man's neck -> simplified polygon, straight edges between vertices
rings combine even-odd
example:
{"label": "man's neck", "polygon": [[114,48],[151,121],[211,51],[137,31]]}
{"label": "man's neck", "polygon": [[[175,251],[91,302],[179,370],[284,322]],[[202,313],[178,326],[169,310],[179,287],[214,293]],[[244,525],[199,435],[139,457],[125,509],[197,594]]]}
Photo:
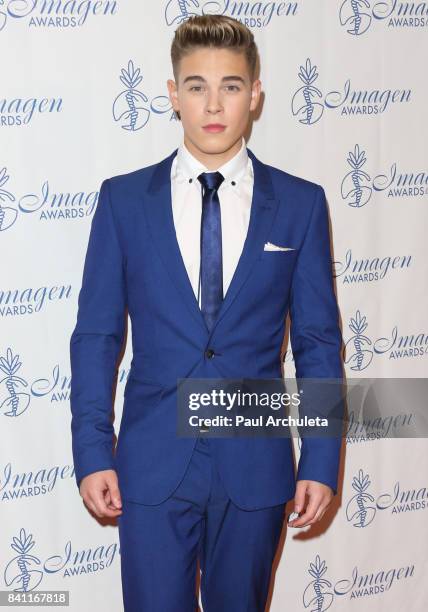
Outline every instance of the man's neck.
{"label": "man's neck", "polygon": [[242,136],[228,149],[220,153],[207,153],[201,150],[197,147],[184,135],[184,144],[192,155],[207,168],[212,171],[215,170],[230,160],[240,151],[242,143]]}

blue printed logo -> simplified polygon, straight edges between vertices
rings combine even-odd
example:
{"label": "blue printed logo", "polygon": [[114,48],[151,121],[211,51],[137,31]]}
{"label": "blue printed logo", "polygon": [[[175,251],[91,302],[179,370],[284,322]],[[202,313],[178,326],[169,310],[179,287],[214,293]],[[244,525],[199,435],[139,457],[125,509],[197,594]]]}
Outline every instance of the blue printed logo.
{"label": "blue printed logo", "polygon": [[0,290],[0,318],[26,316],[37,313],[47,307],[51,303],[70,299],[72,290],[71,285],[61,285],[43,286],[37,287],[27,286],[23,288],[13,287],[6,290]]}
{"label": "blue printed logo", "polygon": [[333,276],[341,280],[344,285],[371,282],[382,280],[394,270],[406,270],[411,266],[412,260],[412,255],[402,255],[375,257],[355,257],[351,249],[347,249],[344,259],[335,260],[333,263]]}
{"label": "blue printed logo", "polygon": [[298,75],[303,84],[294,94],[292,100],[292,114],[298,118],[301,124],[310,125],[319,121],[324,111],[324,105],[322,100],[323,96],[321,91],[314,83],[319,77],[316,66],[312,66],[310,59],[308,57],[305,66],[301,66]]}
{"label": "blue printed logo", "polygon": [[376,1],[371,6],[371,0],[344,0],[341,5],[339,11],[339,15],[340,25],[345,28],[347,33],[353,36],[360,36],[364,34],[371,28],[375,21],[386,23],[388,28],[419,28],[428,26],[428,7],[425,2],[421,2],[418,0],[384,0]]}
{"label": "blue printed logo", "polygon": [[[352,409],[348,410],[348,416],[346,432],[346,444],[358,444],[381,439],[386,438],[391,431],[392,435],[397,434],[399,438],[406,426],[410,432],[414,431],[414,414],[411,412],[398,413],[395,410],[386,415],[383,410],[381,416],[376,412],[369,410],[369,414],[365,415],[365,411],[358,407],[356,411]],[[360,481],[355,487],[360,491],[364,484],[362,475]]]}
{"label": "blue printed logo", "polygon": [[[10,229],[17,221],[19,212],[28,215],[37,213],[39,221],[59,221],[80,219],[92,215],[97,203],[99,194],[98,190],[87,192],[83,190],[72,192],[55,191],[47,179],[41,186],[39,192],[23,194],[19,199],[5,186],[10,178],[5,167],[0,170],[0,232]],[[16,202],[15,206],[9,205]]]}
{"label": "blue printed logo", "polygon": [[[169,0],[166,5],[165,12],[165,21],[168,26],[178,26],[190,17],[195,15],[204,14],[200,7],[201,3],[197,0]],[[191,10],[195,8],[199,8],[199,11]]]}
{"label": "blue printed logo", "polygon": [[297,89],[292,98],[291,103],[292,114],[302,125],[312,125],[320,120],[323,115],[325,109],[333,110],[340,109],[340,115],[344,117],[359,115],[368,116],[380,114],[389,110],[391,104],[396,104],[409,102],[411,97],[411,90],[369,89],[352,89],[351,84],[351,79],[346,79],[342,90],[332,90],[323,95],[322,91],[316,84],[318,77],[317,66],[313,64],[308,57],[304,66],[300,66],[298,76],[303,85]]}
{"label": "blue printed logo", "polygon": [[24,99],[15,97],[10,100],[4,98],[0,100],[0,127],[12,127],[28,125],[36,115],[58,113],[62,111],[63,98],[30,98]]}
{"label": "blue printed logo", "polygon": [[392,567],[388,569],[379,569],[363,574],[356,565],[349,576],[335,582],[326,578],[327,566],[325,560],[321,560],[320,556],[316,555],[315,562],[309,564],[308,572],[312,579],[306,587],[303,594],[303,607],[313,612],[324,612],[337,602],[339,607],[342,602],[337,600],[346,595],[352,600],[375,596],[378,597],[392,588],[397,582],[414,576],[415,570],[415,564],[401,567]]}
{"label": "blue printed logo", "polygon": [[[137,131],[144,127],[147,123],[150,117],[151,112],[159,115],[170,111],[172,107],[168,96],[160,95],[155,97],[149,103],[149,98],[141,91],[137,87],[141,83],[142,79],[140,68],[135,69],[133,61],[129,60],[127,70],[122,68],[120,77],[120,81],[125,85],[126,89],[119,94],[114,101],[113,106],[113,117],[116,122],[121,122],[121,127],[126,130],[131,131]],[[171,120],[176,118],[175,111],[172,111]]]}
{"label": "blue printed logo", "polygon": [[[71,375],[62,374],[58,364],[53,367],[51,376],[46,378],[42,377],[34,380],[30,386],[26,379],[19,374],[22,364],[19,354],[14,354],[9,346],[5,356],[0,355],[0,376],[4,374],[3,378],[0,378],[0,416],[17,417],[23,414],[28,408],[32,398],[45,398],[49,396],[51,403],[70,402]],[[121,384],[126,383],[129,372],[129,368],[122,368],[117,382]]]}
{"label": "blue printed logo", "polygon": [[368,474],[364,474],[363,470],[359,469],[358,476],[354,476],[352,480],[352,487],[356,492],[346,505],[346,517],[348,522],[352,522],[353,526],[361,528],[361,527],[365,527],[373,521],[376,514],[375,498],[367,490],[371,483]]}
{"label": "blue printed logo", "polygon": [[289,16],[296,16],[299,5],[299,1],[278,2],[274,1],[270,2],[262,2],[255,0],[251,0],[247,2],[236,2],[233,0],[225,0],[221,1],[207,0],[203,1],[195,0],[170,0],[166,3],[165,12],[165,21],[168,26],[173,26],[178,27],[182,22],[195,15],[212,14],[226,14],[241,21],[249,28],[261,28],[267,26],[271,22],[274,17]]}
{"label": "blue printed logo", "polygon": [[74,28],[83,26],[89,18],[116,15],[118,2],[114,0],[99,0],[59,1],[51,1],[39,2],[35,0],[0,0],[0,31],[4,29],[8,22],[14,19],[23,23],[27,23],[28,27],[35,28]]}
{"label": "blue printed logo", "polygon": [[4,571],[4,583],[15,592],[26,592],[33,591],[41,582],[45,575],[56,574],[68,579],[74,576],[87,576],[87,574],[94,574],[110,567],[120,550],[116,541],[108,545],[101,544],[93,548],[81,549],[73,549],[70,539],[65,545],[64,553],[60,555],[52,555],[42,562],[41,557],[31,552],[36,544],[32,534],[27,534],[25,529],[21,528],[18,537],[14,536],[10,545],[16,554],[7,564]]}
{"label": "blue printed logo", "polygon": [[3,502],[32,498],[52,492],[59,481],[74,479],[75,473],[73,465],[67,465],[60,466],[56,465],[46,466],[42,468],[21,472],[14,471],[10,462],[3,467],[0,482],[0,501]]}
{"label": "blue printed logo", "polygon": [[364,168],[367,161],[366,153],[357,143],[352,151],[348,152],[347,162],[351,169],[345,175],[341,183],[341,196],[348,206],[355,208],[361,208],[369,202],[374,192],[385,192],[388,198],[409,197],[425,197],[428,193],[428,172],[423,170],[399,171],[397,162],[392,163],[389,172],[375,174],[372,180],[370,175]]}
{"label": "blue printed logo", "polygon": [[12,542],[10,546],[16,554],[7,564],[4,571],[4,582],[7,587],[13,587],[12,591],[21,592],[33,591],[39,585],[43,578],[43,571],[39,569],[41,562],[40,557],[29,553],[35,545],[32,534],[27,534],[24,528],[21,528],[18,537],[13,537]]}
{"label": "blue printed logo", "polygon": [[2,203],[9,201],[10,202],[15,202],[15,196],[11,192],[4,188],[10,177],[7,173],[6,167],[3,167],[0,171],[0,231],[4,231],[10,227],[15,223],[17,217],[17,213],[16,209],[10,206],[4,206]]}
{"label": "blue printed logo", "polygon": [[22,364],[19,360],[19,355],[13,355],[11,348],[8,348],[5,356],[0,357],[0,370],[5,376],[0,381],[0,392],[4,386],[6,393],[6,397],[0,403],[0,412],[9,417],[16,417],[22,414],[29,407],[31,395],[24,390],[28,385],[27,381],[18,374]]}
{"label": "blue printed logo", "polygon": [[351,370],[357,371],[361,371],[367,368],[370,364],[373,358],[372,341],[365,333],[368,326],[366,316],[362,316],[360,311],[357,310],[355,317],[351,317],[349,327],[353,334],[346,342],[344,348],[345,357],[344,358],[344,363],[349,366]]}
{"label": "blue printed logo", "polygon": [[332,582],[324,577],[327,570],[326,562],[321,560],[319,555],[317,555],[314,563],[310,562],[308,572],[313,579],[306,587],[303,594],[303,604],[305,608],[310,608],[310,611],[323,612],[329,608],[333,602],[334,596],[332,589]]}
{"label": "blue printed logo", "polygon": [[427,487],[423,486],[419,488],[403,488],[399,481],[396,481],[391,491],[381,493],[375,497],[368,490],[371,484],[369,476],[361,468],[358,472],[358,476],[354,476],[352,480],[352,487],[356,493],[349,500],[346,506],[346,515],[347,521],[357,528],[365,528],[373,522],[378,511],[390,510],[392,515],[399,515],[404,513],[427,509],[428,505],[428,491]]}
{"label": "blue printed logo", "polygon": [[32,398],[45,397],[50,394],[52,402],[68,401],[69,397],[70,377],[61,377],[60,373],[60,369],[57,364],[53,369],[51,379],[41,378],[34,380],[30,387],[26,379],[19,375],[22,363],[18,354],[14,355],[10,346],[6,352],[6,356],[0,356],[0,372],[6,375],[0,379],[0,415],[11,417],[17,417],[22,415],[28,408]]}
{"label": "blue printed logo", "polygon": [[352,371],[362,371],[368,368],[373,359],[374,355],[387,355],[389,360],[395,360],[407,358],[422,357],[428,355],[428,334],[425,332],[414,332],[410,334],[403,335],[399,333],[397,324],[393,327],[389,336],[378,337],[373,342],[366,332],[368,325],[366,316],[362,316],[361,311],[357,309],[355,317],[351,317],[348,327],[353,333],[346,342],[344,348],[344,363],[349,366]]}
{"label": "blue printed logo", "polygon": [[339,16],[341,25],[346,27],[346,31],[350,34],[357,36],[365,33],[371,25],[372,18],[370,12],[370,3],[366,0],[344,0],[340,7]]}
{"label": "blue printed logo", "polygon": [[63,553],[51,556],[45,559],[43,568],[46,574],[57,574],[64,578],[69,578],[75,576],[84,576],[88,574],[95,574],[110,567],[120,552],[120,546],[115,542],[107,545],[103,544],[98,545],[92,548],[74,549],[69,539],[65,544]]}
{"label": "blue printed logo", "polygon": [[359,208],[365,205],[371,197],[372,193],[372,187],[363,183],[371,181],[369,174],[362,169],[366,162],[365,151],[360,151],[359,145],[355,144],[354,150],[348,153],[347,161],[351,169],[344,177],[341,184],[341,195],[348,205],[352,207]]}

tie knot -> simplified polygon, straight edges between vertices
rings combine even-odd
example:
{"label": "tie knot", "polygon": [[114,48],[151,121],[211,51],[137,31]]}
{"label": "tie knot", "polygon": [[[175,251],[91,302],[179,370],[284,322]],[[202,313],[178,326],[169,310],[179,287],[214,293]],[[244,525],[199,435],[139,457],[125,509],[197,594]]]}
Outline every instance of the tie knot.
{"label": "tie knot", "polygon": [[217,190],[223,181],[224,177],[220,172],[216,171],[217,172],[203,172],[197,177],[201,184],[203,185],[205,189],[213,190]]}

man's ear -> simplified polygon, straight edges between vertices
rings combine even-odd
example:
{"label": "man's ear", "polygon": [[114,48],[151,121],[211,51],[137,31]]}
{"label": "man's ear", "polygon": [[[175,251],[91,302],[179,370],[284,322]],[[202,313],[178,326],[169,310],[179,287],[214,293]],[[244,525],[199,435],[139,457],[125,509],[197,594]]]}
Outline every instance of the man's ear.
{"label": "man's ear", "polygon": [[169,94],[169,98],[175,113],[179,120],[181,120],[180,111],[176,110],[178,105],[177,88],[175,81],[171,79],[167,79],[167,86]]}
{"label": "man's ear", "polygon": [[250,110],[255,110],[257,107],[259,102],[261,91],[261,81],[257,78],[252,84],[251,99],[250,106]]}

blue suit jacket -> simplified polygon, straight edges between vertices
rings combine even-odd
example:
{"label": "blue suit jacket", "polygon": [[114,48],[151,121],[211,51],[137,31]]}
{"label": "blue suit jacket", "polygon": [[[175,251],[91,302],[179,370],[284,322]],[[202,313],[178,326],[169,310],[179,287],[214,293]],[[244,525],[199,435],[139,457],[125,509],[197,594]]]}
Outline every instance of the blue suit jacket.
{"label": "blue suit jacket", "polygon": [[[148,504],[159,504],[173,492],[184,473],[197,438],[176,436],[176,378],[281,378],[280,353],[288,309],[291,321],[290,336],[297,377],[342,378],[341,334],[338,322],[338,309],[333,287],[327,207],[323,187],[261,162],[249,148],[254,170],[254,188],[248,232],[241,257],[213,328],[209,333],[190,283],[176,238],[171,203],[170,168],[177,149],[159,163],[103,181],[92,222],[78,303],[77,321],[70,340],[71,371],[72,448],[77,486],[85,475],[111,467],[117,471],[122,498]],[[336,494],[341,438],[304,438],[296,477],[290,438],[239,437],[211,439],[215,459],[229,495],[240,508],[253,509],[279,504],[295,496],[295,478],[316,480],[330,485]],[[113,454],[112,396],[118,358],[123,342],[127,311],[131,319],[133,356],[124,394],[124,405],[116,450]],[[271,253],[262,249],[267,241],[296,249]],[[215,350],[214,359],[205,356],[208,348]]]}

